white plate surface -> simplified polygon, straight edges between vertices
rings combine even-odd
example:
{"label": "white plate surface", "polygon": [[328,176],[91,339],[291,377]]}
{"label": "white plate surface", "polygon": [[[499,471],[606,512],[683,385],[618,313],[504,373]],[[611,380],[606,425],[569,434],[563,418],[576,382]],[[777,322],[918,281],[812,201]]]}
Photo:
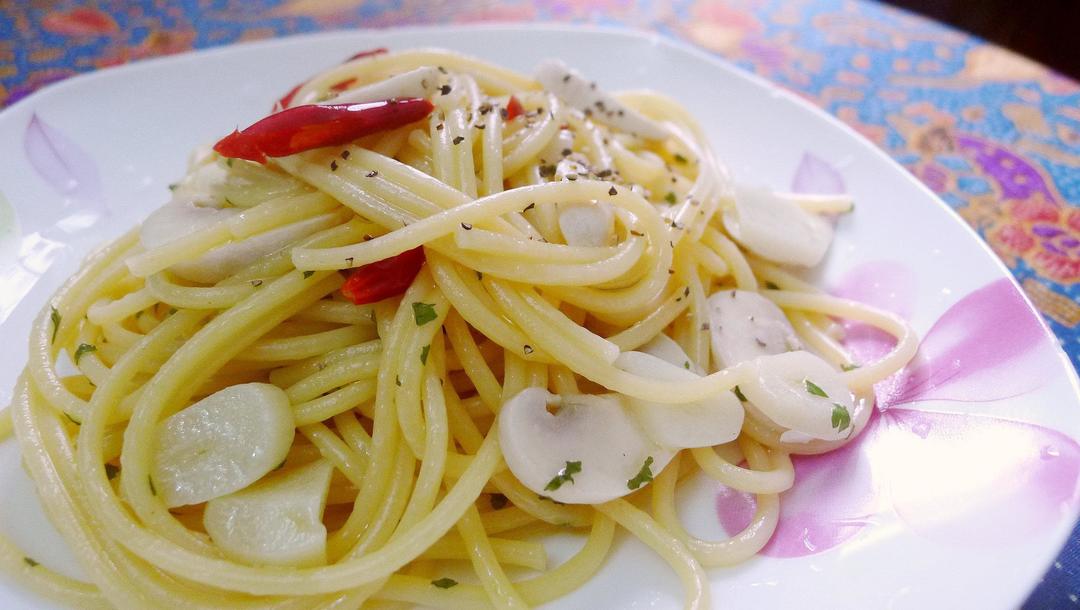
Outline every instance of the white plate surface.
{"label": "white plate surface", "polygon": [[[341,32],[239,45],[95,72],[47,88],[0,113],[0,323],[0,402],[5,404],[26,357],[27,331],[32,318],[93,245],[119,235],[167,199],[166,185],[181,176],[189,150],[263,116],[272,102],[293,84],[363,48],[437,46],[456,49],[527,72],[544,57],[558,56],[611,89],[655,88],[682,101],[704,126],[717,153],[740,179],[787,189],[807,152],[835,167],[858,203],[855,214],[843,220],[819,281],[824,285],[901,310],[927,340],[924,364],[897,388],[880,394],[891,407],[856,449],[825,462],[801,463],[799,472],[820,486],[793,503],[803,514],[785,514],[789,538],[805,527],[803,548],[779,550],[734,568],[711,570],[714,605],[732,608],[884,608],[1015,607],[1023,600],[1059,549],[1076,519],[1080,426],[1080,393],[1075,373],[1005,269],[972,231],[927,189],[861,136],[809,104],[707,54],[656,36],[611,30],[554,27],[496,26]],[[554,607],[671,608],[682,606],[678,582],[664,563],[635,541],[621,539],[600,575]],[[80,573],[44,517],[11,442],[0,447],[0,527],[34,558],[71,574]],[[683,517],[691,531],[720,537],[716,485],[698,479],[683,495]],[[0,581],[0,607],[48,606],[9,579]],[[554,544],[554,556],[563,556],[568,548]]]}

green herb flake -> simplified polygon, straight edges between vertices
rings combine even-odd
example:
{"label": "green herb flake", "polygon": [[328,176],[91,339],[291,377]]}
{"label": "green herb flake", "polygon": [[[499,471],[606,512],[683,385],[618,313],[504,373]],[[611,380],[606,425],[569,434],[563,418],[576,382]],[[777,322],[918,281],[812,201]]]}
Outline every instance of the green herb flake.
{"label": "green herb flake", "polygon": [[841,365],[842,370],[846,372],[847,372],[860,368],[860,365],[856,364],[848,364],[846,363]]}
{"label": "green herb flake", "polygon": [[849,412],[846,407],[837,403],[833,403],[833,408],[831,416],[831,425],[838,431],[842,431],[848,428],[851,424],[851,417]]}
{"label": "green herb flake", "polygon": [[55,343],[55,341],[62,318],[58,311],[55,307],[51,307],[50,319],[52,324],[52,330],[51,343]]}
{"label": "green herb flake", "polygon": [[419,302],[414,302],[412,306],[414,314],[414,319],[417,326],[421,326],[436,319],[437,315],[434,304]]}
{"label": "green herb flake", "polygon": [[171,191],[175,191],[177,189],[178,185],[177,183],[172,183],[168,185],[168,189]]}
{"label": "green herb flake", "polygon": [[395,377],[395,384],[400,387],[402,385],[399,374],[398,376],[397,374]]}
{"label": "green herb flake", "polygon": [[38,566],[39,562],[29,557],[23,557],[23,561],[29,566],[32,568]]}
{"label": "green herb flake", "polygon": [[76,425],[81,425],[81,421],[66,412],[64,412],[65,417],[70,421]]}
{"label": "green herb flake", "polygon": [[303,277],[306,279],[311,277],[316,272],[313,270],[308,270],[303,272]]}
{"label": "green herb flake", "polygon": [[684,361],[683,365],[684,369],[689,370],[690,368],[690,362],[688,361]]}
{"label": "green herb flake", "polygon": [[808,379],[804,379],[804,382],[806,390],[809,394],[825,398],[828,398],[828,394],[824,390],[814,383]]}
{"label": "green herb flake", "polygon": [[421,351],[420,358],[421,364],[426,364],[426,363],[431,347],[430,344],[424,346]]}
{"label": "green herb flake", "polygon": [[431,584],[436,587],[443,589],[448,589],[455,586],[459,584],[456,580],[449,578],[444,577],[436,580],[431,581]]}
{"label": "green herb flake", "polygon": [[676,196],[674,192],[669,192],[664,196],[664,201],[670,204],[675,204],[677,200]]}
{"label": "green herb flake", "polygon": [[573,475],[581,472],[582,465],[581,461],[566,461],[564,466],[548,483],[545,487],[545,491],[553,491],[559,489],[564,483],[568,482],[572,484],[574,483]]}
{"label": "green herb flake", "polygon": [[77,348],[74,354],[73,359],[75,364],[77,365],[83,355],[97,351],[97,347],[91,344],[81,343]]}
{"label": "green herb flake", "polygon": [[105,472],[109,480],[113,479],[119,474],[120,468],[112,464],[106,463],[104,466]]}
{"label": "green herb flake", "polygon": [[628,480],[627,485],[630,490],[635,490],[648,483],[653,480],[653,474],[651,470],[651,466],[654,460],[652,456],[648,456],[637,474],[632,479]]}
{"label": "green herb flake", "polygon": [[150,491],[151,491],[152,495],[156,496],[157,495],[155,487],[151,476],[148,475],[147,479]]}
{"label": "green herb flake", "polygon": [[738,386],[735,386],[732,391],[738,399],[742,402],[747,402],[747,399]]}
{"label": "green herb flake", "polygon": [[674,160],[679,163],[682,164],[686,164],[689,160],[684,156],[682,154],[676,153],[674,156]]}

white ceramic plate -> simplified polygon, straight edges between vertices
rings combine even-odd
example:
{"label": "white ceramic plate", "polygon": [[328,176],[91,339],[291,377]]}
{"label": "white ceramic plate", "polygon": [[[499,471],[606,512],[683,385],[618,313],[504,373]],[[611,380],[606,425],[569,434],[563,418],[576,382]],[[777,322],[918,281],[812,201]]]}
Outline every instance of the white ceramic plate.
{"label": "white ceramic plate", "polygon": [[[26,356],[27,326],[54,290],[94,245],[121,234],[167,198],[166,185],[181,175],[188,150],[260,118],[291,85],[363,48],[444,46],[527,71],[549,55],[562,58],[610,88],[654,88],[681,100],[702,122],[718,155],[740,179],[788,189],[800,165],[802,182],[845,187],[858,201],[856,213],[840,221],[835,243],[819,280],[834,290],[904,312],[925,339],[921,361],[897,380],[879,387],[879,403],[887,407],[857,445],[827,458],[797,462],[800,484],[785,499],[781,530],[765,555],[738,567],[711,571],[714,605],[732,608],[794,607],[843,608],[1015,607],[1024,599],[1061,546],[1076,519],[1080,456],[1080,400],[1075,372],[1001,264],[967,226],[908,173],[852,130],[805,102],[704,53],[655,36],[608,30],[504,26],[343,32],[233,46],[100,71],[51,86],[0,113],[0,272],[0,400],[6,403]],[[622,540],[599,575],[556,607],[679,607],[680,586],[665,564],[637,542]],[[11,441],[0,448],[0,526],[39,561],[75,575],[79,572],[40,510]],[[746,499],[699,478],[682,493],[683,517],[692,532],[719,537],[746,516]],[[45,605],[14,581],[0,581],[0,607]],[[852,328],[852,348],[867,357],[881,347],[873,336]],[[551,550],[558,561],[573,544],[554,542]]]}

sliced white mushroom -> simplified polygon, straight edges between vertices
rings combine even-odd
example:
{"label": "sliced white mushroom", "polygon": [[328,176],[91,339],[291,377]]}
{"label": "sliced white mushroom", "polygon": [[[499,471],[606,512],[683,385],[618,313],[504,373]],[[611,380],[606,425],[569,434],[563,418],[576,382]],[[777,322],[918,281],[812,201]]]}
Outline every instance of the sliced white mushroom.
{"label": "sliced white mushroom", "polygon": [[202,522],[211,538],[227,557],[246,564],[300,567],[318,566],[326,563],[327,530],[322,520],[333,470],[332,465],[323,459],[283,474],[272,476],[248,488],[208,501]]}
{"label": "sliced white mushroom", "polygon": [[331,227],[340,222],[340,217],[332,212],[305,219],[223,245],[208,252],[196,259],[174,265],[171,269],[176,275],[193,281],[207,283],[216,283],[289,244],[320,231]]}
{"label": "sliced white mushroom", "polygon": [[724,225],[730,235],[742,245],[755,254],[771,261],[808,267],[816,265],[822,260],[832,241],[833,229],[823,218],[805,211],[794,203],[764,189],[737,187],[734,198],[734,206],[725,210],[723,216]]}
{"label": "sliced white mushroom", "polygon": [[[631,493],[647,481],[639,477],[645,467],[652,475],[658,474],[674,456],[673,452],[656,445],[644,434],[616,395],[575,395],[560,397],[536,387],[523,390],[504,404],[499,415],[499,439],[506,464],[518,480],[532,491],[560,502],[574,504],[593,504],[605,502]],[[559,408],[556,414],[548,410],[549,404]]]}
{"label": "sliced white mushroom", "polygon": [[245,488],[275,468],[285,459],[294,437],[294,421],[292,409],[284,391],[270,384],[248,383],[228,387],[205,398],[169,417],[159,424],[152,480],[154,491],[168,507],[201,503]]}
{"label": "sliced white mushroom", "polygon": [[597,247],[611,245],[614,241],[614,214],[610,205],[604,202],[580,203],[558,204],[559,215],[558,220],[560,229],[567,244],[571,246]]}
{"label": "sliced white mushroom", "polygon": [[558,60],[550,59],[541,63],[536,69],[535,76],[542,86],[597,121],[647,139],[663,139],[669,136],[668,130],[661,124],[624,105],[611,95],[599,88],[580,73]]}
{"label": "sliced white mushroom", "polygon": [[[683,404],[662,404],[627,397],[628,404],[647,435],[660,445],[674,449],[712,446],[732,441],[738,436],[744,420],[745,410],[732,392],[724,391],[710,398]],[[665,381],[691,381],[700,377],[699,369],[691,364],[690,359],[677,343],[661,334],[642,347],[642,351],[633,351],[621,353],[614,366],[633,374]]]}
{"label": "sliced white mushroom", "polygon": [[723,290],[715,293],[708,298],[708,304],[711,346],[718,368],[727,367],[762,356],[776,354],[801,349],[802,345],[789,321],[781,309],[770,300],[753,291],[735,290]]}
{"label": "sliced white mushroom", "polygon": [[380,81],[345,91],[320,103],[325,104],[353,104],[373,102],[401,98],[426,98],[431,96],[441,84],[440,73],[436,67],[421,67]]}
{"label": "sliced white mushroom", "polygon": [[793,442],[808,438],[832,441],[847,438],[852,432],[851,423],[854,418],[854,398],[839,372],[819,357],[804,350],[760,357],[750,363],[747,378],[738,386],[741,392],[757,411],[781,429],[798,433],[787,437]]}

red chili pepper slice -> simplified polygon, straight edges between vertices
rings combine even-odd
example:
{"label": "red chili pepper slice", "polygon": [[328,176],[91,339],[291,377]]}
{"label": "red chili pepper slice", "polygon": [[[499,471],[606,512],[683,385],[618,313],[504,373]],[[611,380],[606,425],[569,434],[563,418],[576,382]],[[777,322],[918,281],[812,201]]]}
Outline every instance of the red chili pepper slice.
{"label": "red chili pepper slice", "polygon": [[330,91],[337,93],[343,92],[357,82],[357,78],[353,77],[353,78],[346,79],[332,85],[329,88]]}
{"label": "red chili pepper slice", "polygon": [[507,121],[512,120],[518,116],[524,114],[524,108],[516,96],[511,96],[508,103],[506,119]]}
{"label": "red chili pepper slice", "polygon": [[390,258],[368,264],[355,269],[349,276],[341,289],[344,296],[357,305],[371,303],[404,293],[412,283],[426,259],[421,246]]}
{"label": "red chili pepper slice", "polygon": [[[288,108],[296,94],[306,82],[306,81],[295,86],[286,93],[283,97],[279,99],[277,108]],[[382,47],[359,52],[345,60],[346,62],[358,59],[387,53],[389,49]],[[343,88],[347,87],[351,82],[355,82],[355,78],[348,81],[343,81],[332,88],[345,84]]]}
{"label": "red chili pepper slice", "polygon": [[226,158],[238,158],[264,163],[267,157],[282,157],[321,147],[342,145],[364,136],[403,126],[423,118],[432,111],[433,105],[425,99],[409,98],[361,104],[307,105],[290,108],[262,119],[242,131],[236,131],[215,143],[214,150]]}
{"label": "red chili pepper slice", "polygon": [[359,52],[348,58],[346,61],[352,61],[358,59],[387,53],[388,49],[384,47],[378,47],[380,48],[371,49]]}

